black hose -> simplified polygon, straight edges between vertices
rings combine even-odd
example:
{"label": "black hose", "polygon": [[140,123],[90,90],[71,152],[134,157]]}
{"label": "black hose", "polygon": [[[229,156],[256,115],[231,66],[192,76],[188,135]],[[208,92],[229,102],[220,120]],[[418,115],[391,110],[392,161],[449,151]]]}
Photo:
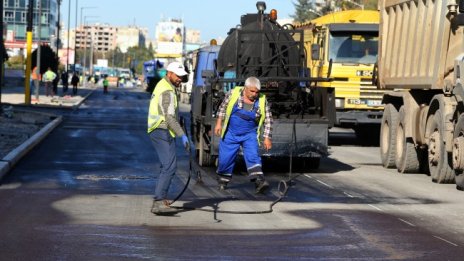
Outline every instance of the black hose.
{"label": "black hose", "polygon": [[[193,171],[192,164],[193,166],[193,159],[192,152],[190,148],[186,148],[189,155],[189,173],[187,181],[184,187],[180,193],[171,201],[170,206],[172,208],[182,210],[195,210],[199,211],[215,213],[232,214],[265,214],[273,212],[273,206],[279,202],[287,195],[289,187],[289,183],[294,179],[298,177],[300,174],[292,176],[292,166],[293,148],[296,144],[296,131],[295,129],[296,119],[293,123],[292,138],[293,144],[290,145],[290,156],[289,175],[287,180],[280,180],[277,188],[279,193],[279,195],[277,199],[270,203],[268,210],[244,211],[235,211],[212,209],[197,208],[193,207],[177,206],[172,206],[172,204],[178,200],[184,193],[189,185]],[[187,131],[185,126],[185,122],[183,118],[181,118],[182,126],[186,135],[187,135]]]}

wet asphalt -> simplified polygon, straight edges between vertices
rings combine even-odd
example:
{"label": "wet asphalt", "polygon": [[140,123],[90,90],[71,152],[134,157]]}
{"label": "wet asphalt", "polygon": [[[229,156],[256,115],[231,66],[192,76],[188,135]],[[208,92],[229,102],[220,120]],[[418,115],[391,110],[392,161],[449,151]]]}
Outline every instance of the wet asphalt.
{"label": "wet asphalt", "polygon": [[[0,188],[0,260],[300,260],[460,260],[462,238],[447,234],[448,242],[437,239],[435,231],[419,226],[411,226],[398,220],[401,214],[377,211],[368,206],[395,199],[391,197],[376,197],[365,192],[364,198],[350,195],[318,181],[318,175],[335,176],[336,173],[353,171],[359,167],[330,158],[322,160],[322,170],[294,170],[294,175],[289,176],[288,161],[268,161],[266,168],[272,189],[265,195],[253,194],[254,185],[246,179],[243,167],[239,167],[229,189],[224,192],[217,189],[213,168],[193,169],[189,188],[175,206],[186,207],[173,216],[155,216],[150,211],[159,165],[157,157],[146,132],[146,119],[150,95],[138,89],[111,89],[107,96],[97,89],[77,110],[55,110],[64,116],[64,121],[38,146],[25,157],[2,181]],[[189,156],[178,143],[178,174],[173,183],[169,194],[172,199],[182,190],[189,174]],[[264,214],[236,214],[240,212],[270,212],[271,204],[280,197],[277,187],[280,181],[293,178],[287,195],[272,208],[273,212]],[[189,106],[181,105],[182,115],[188,118]],[[334,146],[344,143],[344,137],[337,136]],[[345,142],[353,143],[353,136],[348,136]],[[419,204],[431,203],[419,200]]]}

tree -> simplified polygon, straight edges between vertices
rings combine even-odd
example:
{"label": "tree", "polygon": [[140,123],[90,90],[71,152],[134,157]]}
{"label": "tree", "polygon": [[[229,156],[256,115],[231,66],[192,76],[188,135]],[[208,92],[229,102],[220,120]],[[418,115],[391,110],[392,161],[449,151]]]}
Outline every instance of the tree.
{"label": "tree", "polygon": [[25,60],[23,55],[16,55],[11,57],[7,60],[7,62],[8,68],[15,69],[23,69],[25,64]]}
{"label": "tree", "polygon": [[297,0],[297,2],[293,2],[293,3],[295,7],[295,14],[290,16],[294,19],[294,22],[298,23],[302,23],[317,18],[318,16],[315,12],[313,7],[312,0]]}
{"label": "tree", "polygon": [[[40,73],[42,74],[46,72],[49,67],[54,71],[57,72],[58,68],[59,61],[58,61],[56,53],[53,51],[49,45],[43,44],[42,46],[41,44],[40,67]],[[32,54],[32,68],[34,68],[37,64],[37,48]]]}

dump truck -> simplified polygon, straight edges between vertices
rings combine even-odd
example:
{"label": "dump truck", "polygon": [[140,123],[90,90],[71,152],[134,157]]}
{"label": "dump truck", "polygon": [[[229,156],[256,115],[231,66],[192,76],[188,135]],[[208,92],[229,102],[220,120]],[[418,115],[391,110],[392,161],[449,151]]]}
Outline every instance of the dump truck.
{"label": "dump truck", "polygon": [[266,6],[264,2],[257,2],[258,12],[241,15],[240,25],[230,29],[226,39],[218,49],[217,58],[213,60],[211,69],[200,72],[195,70],[194,79],[202,79],[205,85],[194,84],[192,92],[192,108],[191,127],[192,139],[195,145],[198,163],[202,166],[213,165],[218,155],[218,146],[220,137],[215,136],[213,132],[219,107],[227,92],[236,86],[243,86],[247,77],[256,76],[261,82],[261,93],[265,94],[270,106],[274,121],[272,138],[273,146],[271,150],[260,149],[260,155],[266,157],[298,157],[300,162],[304,162],[307,168],[315,168],[319,166],[320,158],[328,154],[328,130],[335,105],[332,93],[326,88],[319,88],[311,86],[311,82],[330,80],[326,77],[322,79],[309,77],[307,71],[305,52],[303,45],[304,32],[280,25],[277,21],[277,11],[273,8],[269,13],[265,12]]}
{"label": "dump truck", "polygon": [[335,89],[335,98],[336,114],[334,126],[354,129],[357,136],[363,139],[378,139],[383,109],[381,102],[384,91],[378,89],[372,82],[373,69],[377,61],[379,25],[379,12],[370,10],[348,10],[328,14],[304,23],[294,25],[296,29],[303,29],[305,33],[304,41],[306,52],[311,55],[307,56],[307,63],[310,68],[311,76],[321,77],[326,75],[330,68],[332,81],[316,83],[319,87]]}
{"label": "dump truck", "polygon": [[429,173],[433,182],[440,183],[455,183],[461,191],[464,187],[464,89],[462,75],[464,78],[464,1],[458,2],[449,0],[431,1],[407,1],[386,0],[378,2],[381,14],[378,70],[374,75],[374,79],[381,90],[387,90],[382,101],[385,106],[381,124],[380,143],[380,150],[383,167],[396,168],[401,173],[413,173],[422,172]]}

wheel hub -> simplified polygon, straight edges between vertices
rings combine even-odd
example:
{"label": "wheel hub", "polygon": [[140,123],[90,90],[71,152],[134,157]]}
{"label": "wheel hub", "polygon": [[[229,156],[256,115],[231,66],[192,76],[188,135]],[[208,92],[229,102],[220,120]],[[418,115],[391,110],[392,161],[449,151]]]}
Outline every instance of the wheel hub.
{"label": "wheel hub", "polygon": [[460,171],[464,170],[464,137],[462,136],[458,137],[453,140],[453,168],[456,170]]}
{"label": "wheel hub", "polygon": [[435,131],[431,136],[428,148],[428,156],[429,162],[433,164],[434,166],[438,165],[438,163],[440,159],[440,153],[439,151],[440,147],[439,143],[440,141],[440,137],[439,133]]}

